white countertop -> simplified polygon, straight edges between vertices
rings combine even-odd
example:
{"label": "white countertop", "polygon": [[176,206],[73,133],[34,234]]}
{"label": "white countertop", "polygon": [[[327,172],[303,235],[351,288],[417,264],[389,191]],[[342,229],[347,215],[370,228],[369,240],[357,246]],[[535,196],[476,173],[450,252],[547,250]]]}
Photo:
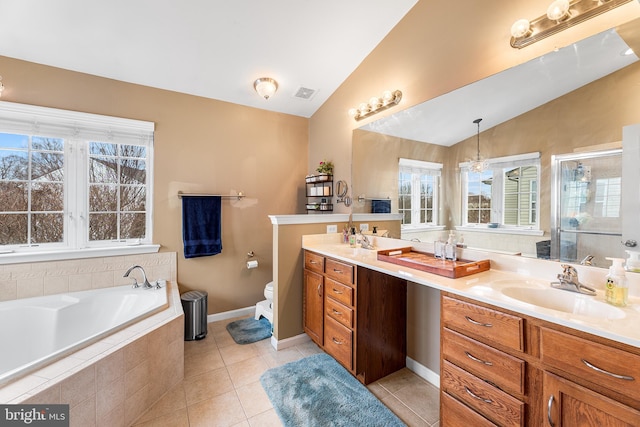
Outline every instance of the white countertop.
{"label": "white countertop", "polygon": [[[469,260],[491,259],[491,270],[456,279],[452,279],[387,262],[377,260],[377,250],[411,247],[427,252],[433,252],[432,248],[426,244],[378,237],[374,238],[375,250],[369,250],[358,247],[354,249],[341,242],[341,234],[303,235],[302,247],[320,254],[404,279],[417,284],[427,286],[493,305],[640,348],[640,298],[636,296],[639,277],[630,277],[630,290],[629,305],[625,307],[615,307],[604,302],[604,283],[607,270],[593,267],[576,266],[580,280],[584,284],[597,289],[597,296],[588,296],[562,290],[550,289],[550,283],[561,270],[560,263],[477,251],[463,250],[462,257]],[[541,290],[553,300],[576,297],[579,304],[593,305],[604,310],[614,318],[586,316],[547,308],[509,297],[502,293],[500,289],[515,284],[519,287]]]}

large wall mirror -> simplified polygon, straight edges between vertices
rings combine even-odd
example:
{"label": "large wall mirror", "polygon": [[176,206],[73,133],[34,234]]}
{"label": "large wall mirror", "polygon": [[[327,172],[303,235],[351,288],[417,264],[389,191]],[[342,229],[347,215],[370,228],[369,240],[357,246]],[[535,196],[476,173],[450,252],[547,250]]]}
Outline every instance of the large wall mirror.
{"label": "large wall mirror", "polygon": [[[606,257],[627,257],[625,250],[640,250],[633,241],[640,242],[639,211],[640,205],[638,139],[627,137],[636,133],[640,121],[640,20],[634,20],[478,82],[362,126],[353,132],[352,192],[354,196],[353,212],[372,212],[378,199],[387,200],[392,213],[403,213],[402,238],[410,240],[431,241],[445,237],[451,230],[470,247],[567,262],[584,262],[603,267],[610,265]],[[473,169],[479,157],[482,169]]]}

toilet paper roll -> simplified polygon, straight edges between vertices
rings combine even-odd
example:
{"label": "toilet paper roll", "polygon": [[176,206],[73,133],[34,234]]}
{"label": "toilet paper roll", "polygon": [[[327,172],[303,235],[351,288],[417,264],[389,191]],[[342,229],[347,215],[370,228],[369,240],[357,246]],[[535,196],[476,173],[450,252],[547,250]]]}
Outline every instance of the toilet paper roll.
{"label": "toilet paper roll", "polygon": [[253,269],[258,267],[258,262],[257,260],[247,261],[247,268],[249,269]]}

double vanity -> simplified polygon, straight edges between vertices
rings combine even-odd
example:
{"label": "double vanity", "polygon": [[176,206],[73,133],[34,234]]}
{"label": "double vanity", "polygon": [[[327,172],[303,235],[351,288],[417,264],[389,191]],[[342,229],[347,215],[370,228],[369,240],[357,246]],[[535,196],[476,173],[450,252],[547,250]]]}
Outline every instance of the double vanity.
{"label": "double vanity", "polygon": [[[339,235],[310,235],[303,237],[304,260],[304,327],[307,334],[362,382],[367,384],[404,367],[407,356],[407,286],[426,286],[440,292],[440,419],[443,426],[471,425],[476,426],[637,426],[640,422],[640,300],[632,295],[629,307],[620,308],[605,304],[601,285],[595,297],[551,288],[551,268],[561,269],[559,264],[507,257],[494,256],[490,270],[454,279],[379,260],[376,251],[341,244]],[[376,237],[373,242],[378,250],[404,247],[408,242]],[[464,258],[479,260],[487,254],[464,250]],[[595,280],[600,273],[585,269],[586,280]],[[430,251],[424,244],[415,243],[417,250]]]}

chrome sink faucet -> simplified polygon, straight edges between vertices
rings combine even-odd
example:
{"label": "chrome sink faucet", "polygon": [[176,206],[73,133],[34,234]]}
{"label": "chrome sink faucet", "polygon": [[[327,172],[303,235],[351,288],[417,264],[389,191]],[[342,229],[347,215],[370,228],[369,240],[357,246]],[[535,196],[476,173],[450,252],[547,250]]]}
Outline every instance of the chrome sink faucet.
{"label": "chrome sink faucet", "polygon": [[[124,273],[123,277],[129,277],[129,274],[135,269],[140,269],[141,272],[143,277],[143,288],[147,289],[152,288],[152,286],[149,282],[143,267],[142,267],[138,265],[135,265],[131,267]],[[135,278],[133,278],[135,283],[134,283],[133,287],[135,288],[139,287],[139,284]]]}
{"label": "chrome sink faucet", "polygon": [[373,250],[374,248],[374,246],[369,240],[362,232],[361,235],[361,247],[364,249],[368,249]]}
{"label": "chrome sink faucet", "polygon": [[595,295],[596,293],[595,289],[589,287],[584,285],[579,282],[577,270],[573,266],[566,264],[562,264],[563,272],[557,275],[558,282],[551,282],[551,287],[558,289],[570,291],[588,295]]}

